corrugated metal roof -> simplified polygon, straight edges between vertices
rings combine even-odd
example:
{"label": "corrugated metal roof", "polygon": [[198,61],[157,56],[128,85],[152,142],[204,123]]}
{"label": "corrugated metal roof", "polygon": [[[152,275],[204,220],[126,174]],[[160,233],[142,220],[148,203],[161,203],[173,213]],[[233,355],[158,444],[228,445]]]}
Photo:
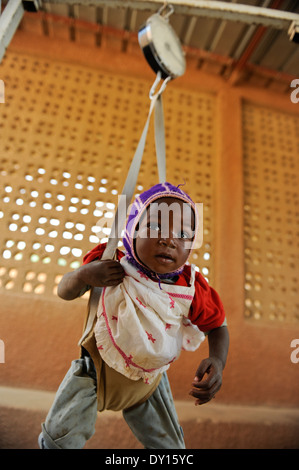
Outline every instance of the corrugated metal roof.
{"label": "corrugated metal roof", "polygon": [[[191,8],[201,3],[227,5],[231,8],[245,8],[260,7],[272,9],[279,18],[284,16],[287,12],[299,15],[299,2],[295,0],[254,0],[201,2],[197,0],[182,1],[176,0],[168,2],[174,4],[174,13],[170,16],[169,21],[179,37],[187,55],[191,55],[196,58],[198,68],[204,67],[212,73],[219,74],[236,84],[241,73],[243,80],[252,73],[261,74],[267,80],[273,78],[290,82],[291,77],[299,77],[299,44],[291,41],[286,28],[280,29],[272,25],[268,26],[248,22],[249,15],[242,16],[238,21],[230,19],[224,19],[225,12],[218,13],[216,18],[207,16],[207,11]],[[137,41],[137,34],[140,27],[152,13],[158,10],[164,2],[141,0],[35,0],[41,3],[40,11],[36,16],[36,20],[41,22],[41,30],[48,36],[51,24],[59,22],[61,26],[69,30],[69,40],[77,41],[77,31],[84,29],[94,32],[94,46],[102,47],[103,42],[101,38],[105,37],[106,44],[113,40],[113,35],[124,38],[122,51],[126,52],[126,44],[130,41]]]}

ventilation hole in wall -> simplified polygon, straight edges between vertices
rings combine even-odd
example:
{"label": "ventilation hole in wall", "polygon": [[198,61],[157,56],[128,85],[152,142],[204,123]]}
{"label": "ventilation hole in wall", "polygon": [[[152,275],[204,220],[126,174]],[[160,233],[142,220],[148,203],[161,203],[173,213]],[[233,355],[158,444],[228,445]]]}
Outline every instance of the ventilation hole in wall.
{"label": "ventilation hole in wall", "polygon": [[14,288],[15,284],[13,281],[7,281],[4,285],[5,289],[8,290],[12,290]]}

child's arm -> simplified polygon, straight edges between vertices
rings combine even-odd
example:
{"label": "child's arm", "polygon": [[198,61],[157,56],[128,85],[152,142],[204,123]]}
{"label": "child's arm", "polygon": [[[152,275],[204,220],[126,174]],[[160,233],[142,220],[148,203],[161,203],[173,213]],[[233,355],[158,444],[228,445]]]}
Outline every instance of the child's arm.
{"label": "child's arm", "polygon": [[118,285],[123,280],[125,273],[123,268],[118,261],[112,260],[104,260],[102,261],[97,260],[82,266],[72,272],[65,274],[59,283],[57,292],[59,297],[63,298],[65,300],[72,300],[79,296],[80,293],[85,286],[101,287]]}
{"label": "child's arm", "polygon": [[[223,327],[216,328],[210,331],[208,335],[209,349],[209,357],[203,360],[200,364],[196,372],[195,377],[192,383],[192,389],[189,394],[196,398],[195,405],[200,405],[206,403],[212,399],[222,386],[222,372],[225,366],[229,344],[229,334],[226,326],[221,326]],[[204,380],[203,378],[205,374],[207,374]]]}

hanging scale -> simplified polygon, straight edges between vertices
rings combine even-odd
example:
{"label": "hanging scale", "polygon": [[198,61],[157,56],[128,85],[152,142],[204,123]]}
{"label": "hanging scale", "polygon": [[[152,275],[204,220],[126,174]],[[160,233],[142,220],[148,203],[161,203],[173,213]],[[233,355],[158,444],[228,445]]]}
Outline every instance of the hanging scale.
{"label": "hanging scale", "polygon": [[186,66],[185,57],[180,41],[174,30],[169,23],[169,16],[173,13],[174,9],[172,5],[164,4],[159,11],[148,18],[145,24],[139,30],[138,35],[138,39],[140,46],[147,61],[151,67],[156,73],[160,71],[163,79],[167,77],[175,78],[184,74]]}

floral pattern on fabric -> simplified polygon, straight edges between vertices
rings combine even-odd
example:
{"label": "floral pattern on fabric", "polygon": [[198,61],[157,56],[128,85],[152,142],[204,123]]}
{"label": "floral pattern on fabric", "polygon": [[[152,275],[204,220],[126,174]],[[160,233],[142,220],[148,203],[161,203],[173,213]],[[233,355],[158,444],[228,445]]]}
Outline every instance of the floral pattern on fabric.
{"label": "floral pattern on fabric", "polygon": [[188,316],[194,293],[195,267],[191,265],[191,275],[190,286],[181,286],[155,282],[136,269],[124,256],[120,262],[125,270],[126,275],[122,283],[116,286],[104,288],[99,303],[95,328],[95,333],[98,349],[103,359],[108,365],[129,378],[133,380],[143,379],[145,383],[152,383],[156,376],[169,368],[170,364],[178,358],[182,349],[192,351],[197,349],[206,336],[198,328],[189,321]]}

